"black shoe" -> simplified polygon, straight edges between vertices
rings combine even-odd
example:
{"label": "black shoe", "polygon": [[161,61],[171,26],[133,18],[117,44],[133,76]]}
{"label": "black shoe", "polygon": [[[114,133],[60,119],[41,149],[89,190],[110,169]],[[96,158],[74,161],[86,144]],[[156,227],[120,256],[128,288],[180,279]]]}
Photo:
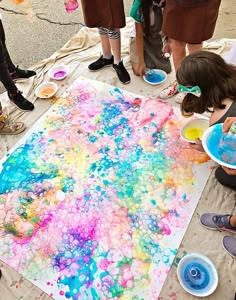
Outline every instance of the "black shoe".
{"label": "black shoe", "polygon": [[128,84],[130,81],[130,76],[123,64],[122,60],[118,65],[116,64],[114,64],[112,65],[114,70],[115,70],[120,81],[124,84]]}
{"label": "black shoe", "polygon": [[96,71],[102,69],[104,67],[106,67],[112,65],[114,61],[114,57],[113,56],[109,59],[103,58],[103,54],[98,60],[92,63],[88,66],[89,70],[94,71]]}
{"label": "black shoe", "polygon": [[14,72],[10,73],[12,79],[14,80],[22,78],[29,78],[36,75],[36,72],[31,70],[23,70],[21,69],[17,66]]}
{"label": "black shoe", "polygon": [[8,93],[8,96],[11,102],[19,108],[20,110],[25,111],[32,111],[34,109],[34,105],[29,101],[23,97],[21,92],[19,90],[17,93],[13,94]]}

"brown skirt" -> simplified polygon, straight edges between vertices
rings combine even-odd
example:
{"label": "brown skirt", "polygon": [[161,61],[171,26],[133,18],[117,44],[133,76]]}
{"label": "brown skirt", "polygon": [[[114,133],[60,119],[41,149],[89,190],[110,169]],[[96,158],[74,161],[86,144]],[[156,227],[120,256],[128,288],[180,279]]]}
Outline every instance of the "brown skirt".
{"label": "brown skirt", "polygon": [[119,28],[123,28],[125,25],[125,17],[123,0],[81,0],[82,7],[85,24],[88,27],[104,27],[111,30]]}
{"label": "brown skirt", "polygon": [[182,7],[177,4],[176,0],[166,0],[166,6],[164,10],[162,30],[163,30],[164,34],[173,39],[178,41],[195,44],[198,44],[212,37],[214,32],[216,21],[218,16],[219,8],[221,0],[208,0],[206,5],[204,5],[197,7]]}

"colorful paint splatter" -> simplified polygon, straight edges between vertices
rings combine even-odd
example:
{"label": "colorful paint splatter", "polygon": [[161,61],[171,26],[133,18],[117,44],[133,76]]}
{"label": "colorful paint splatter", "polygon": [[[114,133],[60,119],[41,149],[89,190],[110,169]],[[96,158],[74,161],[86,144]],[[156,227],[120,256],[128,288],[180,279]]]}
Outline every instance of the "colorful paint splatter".
{"label": "colorful paint splatter", "polygon": [[200,155],[187,147],[179,138],[179,128],[184,121],[178,112],[169,105],[161,102],[136,96],[100,82],[79,78],[57,102],[51,109],[4,158],[2,162],[0,178],[0,207],[1,227],[0,258],[55,299],[121,299],[146,300],[157,299],[175,256],[180,243],[210,172],[210,166],[204,154]]}

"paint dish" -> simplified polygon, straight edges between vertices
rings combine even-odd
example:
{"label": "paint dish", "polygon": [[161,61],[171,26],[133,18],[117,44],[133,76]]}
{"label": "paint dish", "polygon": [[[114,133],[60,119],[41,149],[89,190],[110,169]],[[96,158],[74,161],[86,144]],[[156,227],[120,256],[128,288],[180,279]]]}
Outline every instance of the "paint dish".
{"label": "paint dish", "polygon": [[152,85],[157,85],[163,83],[167,78],[167,73],[165,71],[158,69],[148,69],[146,73],[143,77],[144,81]]}
{"label": "paint dish", "polygon": [[36,96],[40,98],[46,99],[50,98],[55,95],[58,89],[58,87],[56,83],[50,82],[44,82],[37,87],[35,91]]}
{"label": "paint dish", "polygon": [[206,256],[199,253],[191,253],[184,256],[178,264],[177,273],[178,278],[181,285],[186,291],[192,295],[199,297],[206,297],[212,294],[216,289],[218,285],[218,274],[216,269],[214,265],[210,259]]}
{"label": "paint dish", "polygon": [[53,67],[49,70],[48,74],[51,79],[60,80],[62,80],[66,78],[69,72],[69,68],[65,65],[58,65]]}
{"label": "paint dish", "polygon": [[202,139],[203,134],[205,131],[209,126],[209,119],[199,118],[197,119],[192,119],[183,125],[180,130],[180,135],[182,139],[186,141],[191,143],[195,143],[195,141],[197,138]]}
{"label": "paint dish", "polygon": [[223,128],[223,124],[215,124],[207,129],[204,133],[202,138],[202,142],[204,149],[206,152],[211,158],[213,160],[219,164],[228,168],[235,169],[236,169],[236,145],[235,141],[229,148],[226,143],[224,146],[224,141],[226,134],[224,134],[222,128]]}

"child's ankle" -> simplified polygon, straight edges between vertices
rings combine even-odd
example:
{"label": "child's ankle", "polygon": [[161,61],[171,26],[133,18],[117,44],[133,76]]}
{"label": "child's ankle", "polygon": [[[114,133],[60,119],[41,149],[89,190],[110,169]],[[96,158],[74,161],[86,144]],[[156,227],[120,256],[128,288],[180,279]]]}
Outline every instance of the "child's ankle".
{"label": "child's ankle", "polygon": [[123,60],[120,58],[115,58],[114,56],[114,64],[119,65],[119,63]]}
{"label": "child's ankle", "polygon": [[103,58],[105,59],[109,59],[108,60],[112,58],[112,54],[103,54]]}

